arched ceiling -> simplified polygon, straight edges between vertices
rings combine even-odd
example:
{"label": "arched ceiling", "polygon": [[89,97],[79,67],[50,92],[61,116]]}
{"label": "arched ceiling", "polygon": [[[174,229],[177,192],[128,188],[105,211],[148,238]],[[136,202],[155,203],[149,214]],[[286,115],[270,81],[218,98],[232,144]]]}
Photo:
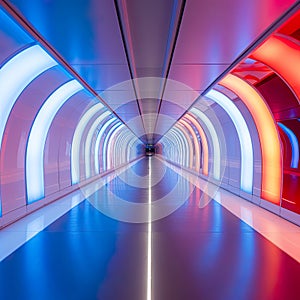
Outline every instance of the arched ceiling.
{"label": "arched ceiling", "polygon": [[[251,51],[260,40],[287,18],[290,9],[299,4],[297,0],[254,0],[250,1],[230,0],[186,0],[28,0],[0,0],[3,5],[37,37],[39,41],[60,59],[61,63],[75,73],[76,77],[98,95],[143,142],[153,144],[176,122],[194,102],[199,94],[205,93]],[[188,94],[192,90],[193,96],[183,97],[181,103],[164,94],[171,88],[177,93]],[[170,88],[166,79],[181,83]],[[158,117],[167,114],[167,119]]]}

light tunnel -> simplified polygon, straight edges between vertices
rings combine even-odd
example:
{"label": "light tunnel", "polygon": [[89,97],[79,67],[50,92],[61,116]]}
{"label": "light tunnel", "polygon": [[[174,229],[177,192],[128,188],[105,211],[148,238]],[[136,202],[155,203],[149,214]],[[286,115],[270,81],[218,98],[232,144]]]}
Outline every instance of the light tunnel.
{"label": "light tunnel", "polygon": [[[5,25],[1,39],[0,66],[1,107],[0,112],[1,186],[1,215],[3,225],[16,218],[14,211],[20,216],[47,204],[87,183],[97,180],[109,172],[136,160],[144,155],[145,139],[156,134],[149,132],[142,136],[135,135],[133,126],[128,126],[132,119],[138,133],[149,124],[154,128],[153,120],[145,114],[139,121],[135,120],[148,103],[140,101],[137,110],[127,98],[123,104],[121,98],[115,103],[107,103],[99,96],[92,93],[83,79],[74,75],[59,58],[7,12],[3,7],[0,11],[1,24]],[[288,20],[246,56],[206,92],[198,95],[190,108],[184,103],[184,109],[174,101],[172,108],[180,115],[155,143],[158,156],[244,198],[280,214],[281,207],[296,214],[300,212],[300,203],[289,191],[290,182],[298,182],[299,160],[299,78],[298,73],[300,57],[299,37],[288,31],[289,25]],[[132,114],[125,122],[120,116],[127,105]],[[135,88],[136,96],[142,98],[143,88]],[[163,85],[159,83],[157,90],[161,94]],[[287,57],[288,61],[278,60],[278,56]],[[162,113],[168,115],[162,104]]]}
{"label": "light tunnel", "polygon": [[[2,98],[0,131],[1,149],[1,216],[7,216],[7,221],[11,222],[9,215],[18,208],[23,215],[30,205],[43,206],[56,196],[60,197],[64,190],[68,193],[92,177],[92,179],[138,158],[142,153],[139,147],[141,143],[137,137],[118,119],[114,113],[106,108],[99,98],[95,98],[87,89],[64,68],[59,66],[57,61],[37,42],[16,23],[7,14],[1,9],[0,22],[8,22],[13,24],[11,31],[19,36],[7,36],[7,39],[15,38],[13,47],[1,52],[0,85]],[[1,41],[1,46],[6,47],[10,46],[3,37]],[[14,142],[8,137],[13,134],[18,142]],[[17,119],[21,111],[24,118]]]}
{"label": "light tunnel", "polygon": [[164,299],[296,299],[300,294],[300,112],[300,1],[290,0],[217,1],[153,0],[0,0],[0,298],[6,300],[75,299],[149,300]]}

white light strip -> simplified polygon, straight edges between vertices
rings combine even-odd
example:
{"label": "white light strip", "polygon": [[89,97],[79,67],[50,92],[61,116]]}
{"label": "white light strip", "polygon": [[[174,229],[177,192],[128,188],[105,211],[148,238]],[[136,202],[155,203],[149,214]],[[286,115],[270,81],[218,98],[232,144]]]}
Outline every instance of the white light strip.
{"label": "white light strip", "polygon": [[93,116],[102,109],[104,108],[104,105],[100,103],[97,103],[88,110],[81,118],[75,130],[72,142],[71,153],[71,172],[72,184],[76,184],[79,183],[80,179],[80,149],[82,136],[85,129],[88,123]]}
{"label": "white light strip", "polygon": [[196,108],[192,108],[191,111],[194,115],[198,116],[200,120],[204,123],[208,130],[210,134],[212,140],[213,152],[213,177],[218,180],[220,180],[221,172],[220,173],[221,167],[221,153],[219,141],[218,136],[214,127],[211,121],[210,120],[203,112]]}
{"label": "white light strip", "polygon": [[84,150],[85,162],[85,178],[87,179],[91,177],[91,146],[93,138],[94,135],[97,128],[103,120],[111,114],[111,112],[107,111],[102,114],[94,121],[89,130],[86,138]]}
{"label": "white light strip", "polygon": [[[181,131],[178,128],[174,127],[169,131],[168,135],[169,135],[173,136],[168,140],[169,144],[172,142],[172,150],[171,148],[172,153],[170,158],[174,161],[187,167],[188,165],[188,159],[187,155],[188,151],[188,146],[186,142],[185,144],[185,137]],[[177,153],[173,150],[177,148]],[[175,142],[177,142],[177,147],[175,146]]]}
{"label": "white light strip", "polygon": [[[179,123],[179,126],[175,126],[178,124],[176,124],[173,129],[177,134],[178,138],[178,139],[182,141],[182,145],[185,146],[185,150],[183,150],[185,154],[184,155],[185,159],[184,166],[186,167],[190,167],[190,160],[192,159],[190,156],[190,148],[194,147],[193,146],[191,140],[187,138],[187,132],[184,132],[185,129]],[[179,161],[178,162],[179,164]]]}
{"label": "white light strip", "polygon": [[26,153],[26,176],[27,198],[28,203],[31,203],[44,197],[44,149],[47,136],[49,129],[56,114],[65,102],[77,92],[83,89],[82,85],[75,79],[64,84],[54,91],[44,103],[40,109],[34,121],[29,135]]}
{"label": "white light strip", "polygon": [[152,206],[152,185],[151,180],[152,172],[151,157],[149,157],[148,162],[149,175],[148,190],[148,206],[149,204],[148,211],[148,240],[147,245],[148,243],[147,252],[147,300],[151,300],[152,298]]}
{"label": "white light strip", "polygon": [[[124,124],[121,124],[112,132],[109,138],[109,142],[107,145],[107,156],[106,169],[108,170],[115,166],[113,164],[114,155],[116,155],[115,143],[116,141],[115,137],[119,132],[121,130],[125,127],[126,128]],[[124,152],[127,150],[123,149]]]}
{"label": "white light strip", "polygon": [[122,123],[118,123],[114,125],[110,128],[106,136],[105,137],[103,145],[103,167],[104,171],[108,170],[107,166],[107,162],[109,158],[107,156],[112,154],[107,152],[108,148],[108,146],[107,146],[112,134],[119,126],[123,125]]}
{"label": "white light strip", "polygon": [[[175,162],[176,162],[183,165],[184,166],[188,165],[188,163],[186,163],[186,155],[183,153],[188,153],[187,149],[186,151],[186,146],[182,139],[180,130],[174,127],[167,133],[168,134],[162,138],[164,138],[164,142],[166,145],[164,148],[164,153],[165,151],[167,157]],[[170,136],[169,138],[167,137]],[[176,149],[177,151],[174,150]]]}
{"label": "white light strip", "polygon": [[253,172],[254,168],[253,153],[253,147],[249,130],[247,125],[241,113],[232,101],[226,96],[220,92],[215,90],[211,90],[205,95],[220,105],[227,113],[233,122],[237,132],[239,139],[241,155],[241,166],[240,183],[240,187],[244,192],[252,193],[253,183]]}
{"label": "white light strip", "polygon": [[100,167],[99,160],[99,154],[100,142],[103,135],[105,131],[112,123],[113,122],[117,120],[116,118],[111,118],[113,119],[108,120],[101,128],[97,136],[96,142],[95,145],[94,159],[95,169],[96,174],[99,174],[100,172],[100,170],[99,165]]}
{"label": "white light strip", "polygon": [[39,45],[35,45],[24,50],[13,57],[0,68],[0,84],[1,98],[0,121],[0,148],[1,150],[2,141],[5,128],[8,118],[15,103],[22,92],[34,79],[46,70],[58,64],[57,62],[50,57]]}
{"label": "white light strip", "polygon": [[[115,135],[126,126],[123,124],[122,124],[111,134],[110,138],[110,142],[108,143],[107,150],[107,170],[112,169],[110,168],[114,167],[112,163],[112,158],[113,160],[114,155],[116,155],[115,143],[113,143],[115,139]],[[124,152],[126,151],[125,148],[126,145],[122,145]],[[113,149],[112,146],[112,145],[114,145]],[[115,153],[114,151],[115,149]]]}
{"label": "white light strip", "polygon": [[[118,154],[115,150],[114,154],[115,162],[115,166],[127,162],[129,162],[130,158],[130,154],[129,156],[130,151],[129,150],[131,146],[133,140],[132,139],[132,134],[126,127],[125,130],[118,135],[117,140],[115,144],[115,149],[118,150]],[[126,145],[126,149],[124,152],[124,148],[122,151],[122,146],[123,148],[125,144]]]}

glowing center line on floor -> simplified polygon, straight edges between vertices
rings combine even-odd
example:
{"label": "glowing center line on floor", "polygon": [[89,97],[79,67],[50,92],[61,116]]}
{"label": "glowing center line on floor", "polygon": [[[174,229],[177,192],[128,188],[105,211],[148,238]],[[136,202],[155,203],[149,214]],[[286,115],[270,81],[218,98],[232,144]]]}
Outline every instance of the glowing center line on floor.
{"label": "glowing center line on floor", "polygon": [[152,189],[151,180],[152,171],[151,166],[151,157],[149,157],[148,162],[149,177],[148,184],[148,205],[149,203],[148,212],[148,237],[147,264],[147,300],[151,300],[152,298],[152,247],[152,210],[151,206],[152,198],[152,194],[151,187]]}

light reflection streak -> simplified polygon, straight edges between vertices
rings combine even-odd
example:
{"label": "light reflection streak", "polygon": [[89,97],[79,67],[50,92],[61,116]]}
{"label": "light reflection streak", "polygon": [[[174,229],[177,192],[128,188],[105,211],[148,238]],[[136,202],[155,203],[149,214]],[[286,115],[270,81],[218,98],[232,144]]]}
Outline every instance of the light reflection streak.
{"label": "light reflection streak", "polygon": [[148,206],[149,204],[148,211],[148,238],[147,265],[147,300],[151,300],[152,298],[152,269],[152,209],[151,205],[152,201],[152,189],[151,191],[152,186],[151,175],[152,175],[151,162],[151,157],[149,157],[148,164],[149,175],[148,184]]}

